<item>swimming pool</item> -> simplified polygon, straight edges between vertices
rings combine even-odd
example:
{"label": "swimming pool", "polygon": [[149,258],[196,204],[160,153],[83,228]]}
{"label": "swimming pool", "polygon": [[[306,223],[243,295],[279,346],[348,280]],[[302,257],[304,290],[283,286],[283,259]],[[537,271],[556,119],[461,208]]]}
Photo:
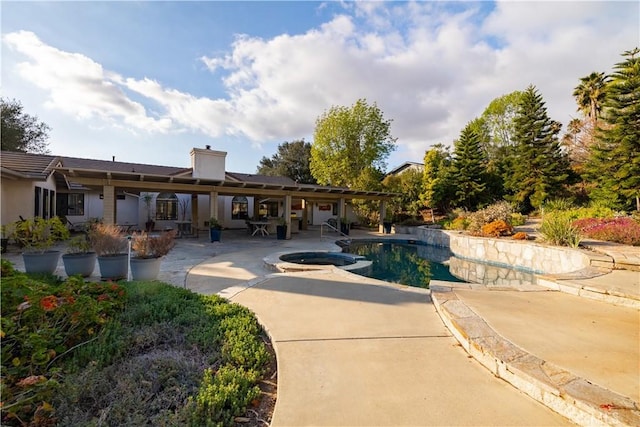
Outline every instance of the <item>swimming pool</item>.
{"label": "swimming pool", "polygon": [[441,280],[455,282],[463,282],[466,281],[452,274],[447,264],[451,256],[450,250],[428,245],[415,241],[390,241],[356,240],[348,243],[343,241],[343,252],[362,256],[371,261],[372,265],[370,271],[367,276],[386,281],[415,287],[428,288],[430,280]]}

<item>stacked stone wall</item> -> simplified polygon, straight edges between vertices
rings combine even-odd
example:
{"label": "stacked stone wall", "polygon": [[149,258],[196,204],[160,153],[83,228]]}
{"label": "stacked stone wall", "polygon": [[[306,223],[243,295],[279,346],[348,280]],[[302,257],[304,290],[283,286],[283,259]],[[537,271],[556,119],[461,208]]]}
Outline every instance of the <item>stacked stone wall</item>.
{"label": "stacked stone wall", "polygon": [[522,241],[471,236],[455,231],[433,229],[423,226],[414,228],[411,233],[427,244],[440,247],[448,247],[455,256],[462,258],[525,269],[539,273],[550,274],[557,274],[566,273],[583,269],[590,266],[590,258],[580,250],[568,248],[547,246],[528,241]]}

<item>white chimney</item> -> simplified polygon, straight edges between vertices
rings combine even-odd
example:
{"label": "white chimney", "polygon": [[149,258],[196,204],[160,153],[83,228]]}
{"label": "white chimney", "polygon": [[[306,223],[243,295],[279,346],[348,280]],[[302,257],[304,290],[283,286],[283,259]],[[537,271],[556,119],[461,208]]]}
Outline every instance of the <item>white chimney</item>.
{"label": "white chimney", "polygon": [[206,149],[197,148],[193,148],[190,153],[191,158],[192,176],[195,178],[218,180],[225,180],[225,163],[227,152],[211,150],[207,144]]}

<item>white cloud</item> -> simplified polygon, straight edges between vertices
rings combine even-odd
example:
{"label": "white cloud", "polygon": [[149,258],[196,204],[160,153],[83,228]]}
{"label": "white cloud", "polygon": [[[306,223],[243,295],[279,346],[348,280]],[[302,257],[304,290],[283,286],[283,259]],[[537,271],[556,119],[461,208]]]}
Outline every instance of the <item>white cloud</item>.
{"label": "white cloud", "polygon": [[211,72],[211,79],[222,79],[226,92],[214,98],[198,93],[183,93],[151,78],[139,79],[108,71],[86,56],[64,52],[44,44],[32,33],[21,32],[4,35],[5,43],[29,59],[17,65],[25,78],[49,92],[48,104],[79,117],[100,117],[129,128],[159,132],[192,131],[212,137],[230,136],[260,142],[289,140],[313,134],[316,118],[333,105],[352,105],[359,97],[378,104],[387,118],[394,120],[392,130],[404,154],[419,161],[430,144],[453,142],[467,122],[479,115],[492,99],[533,84],[539,88],[554,119],[565,122],[576,112],[571,93],[579,78],[593,71],[610,71],[622,51],[638,45],[638,3],[586,2],[500,2],[489,12],[476,2],[465,8],[462,3],[426,2],[358,2],[345,4],[343,13],[317,27],[296,35],[284,34],[268,39],[246,35],[238,36],[226,54],[199,58]]}
{"label": "white cloud", "polygon": [[29,60],[17,64],[16,69],[21,76],[39,87],[48,91],[49,96],[46,102],[48,107],[57,109],[85,120],[97,116],[110,121],[123,123],[126,127],[155,132],[164,132],[171,126],[170,120],[163,118],[157,119],[147,115],[142,105],[129,99],[116,82],[118,79],[116,75],[104,71],[100,64],[83,55],[65,52],[45,44],[32,32],[21,31],[7,34],[2,39],[11,48],[26,56]]}

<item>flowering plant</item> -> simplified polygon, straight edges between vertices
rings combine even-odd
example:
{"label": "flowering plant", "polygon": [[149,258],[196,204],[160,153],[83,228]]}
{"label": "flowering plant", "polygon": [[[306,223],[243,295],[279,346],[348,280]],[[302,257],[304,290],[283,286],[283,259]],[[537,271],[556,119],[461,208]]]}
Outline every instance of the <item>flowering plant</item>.
{"label": "flowering plant", "polygon": [[578,228],[583,235],[589,238],[636,246],[640,246],[640,223],[629,217],[619,217],[615,218],[591,218],[579,219],[572,224]]}
{"label": "flowering plant", "polygon": [[103,285],[86,282],[77,277],[72,277],[61,283],[43,283],[15,270],[9,261],[2,260],[1,319],[2,328],[0,333],[2,364],[2,421],[36,418],[53,411],[50,403],[59,375],[59,363],[64,357],[83,344],[92,340],[105,322],[125,305],[126,294],[125,289],[114,283]]}

